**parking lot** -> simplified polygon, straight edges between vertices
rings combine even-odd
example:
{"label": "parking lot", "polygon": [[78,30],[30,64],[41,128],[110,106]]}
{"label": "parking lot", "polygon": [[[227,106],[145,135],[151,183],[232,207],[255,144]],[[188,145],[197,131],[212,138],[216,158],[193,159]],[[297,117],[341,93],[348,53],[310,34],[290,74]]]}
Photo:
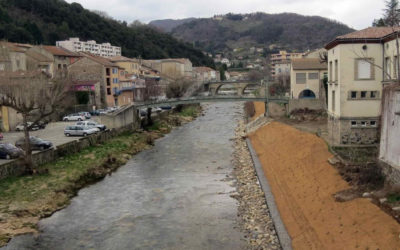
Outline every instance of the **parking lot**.
{"label": "parking lot", "polygon": [[[45,140],[51,141],[55,147],[62,144],[75,140],[77,140],[82,137],[66,137],[64,134],[64,130],[66,126],[75,124],[77,122],[54,122],[48,124],[45,129],[41,129],[36,131],[30,131],[30,135],[38,137]],[[18,132],[12,131],[14,132],[3,132],[4,139],[0,143],[10,143],[14,145],[16,141],[20,138],[24,136],[24,132]],[[11,160],[0,159],[0,164],[10,161]]]}

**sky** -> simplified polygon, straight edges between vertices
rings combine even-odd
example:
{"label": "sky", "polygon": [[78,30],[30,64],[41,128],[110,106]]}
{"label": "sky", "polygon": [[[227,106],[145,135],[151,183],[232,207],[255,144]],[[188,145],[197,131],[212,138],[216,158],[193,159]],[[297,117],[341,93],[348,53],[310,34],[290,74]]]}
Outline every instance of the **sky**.
{"label": "sky", "polygon": [[384,7],[384,0],[289,0],[65,0],[70,3],[75,2],[80,3],[83,7],[92,10],[100,10],[106,12],[115,19],[130,22],[137,20],[146,23],[153,20],[166,19],[180,19],[190,17],[211,17],[216,14],[239,13],[264,12],[272,14],[275,13],[290,12],[305,15],[316,15],[326,17],[343,23],[355,29],[362,29],[371,26],[373,20],[381,17]]}

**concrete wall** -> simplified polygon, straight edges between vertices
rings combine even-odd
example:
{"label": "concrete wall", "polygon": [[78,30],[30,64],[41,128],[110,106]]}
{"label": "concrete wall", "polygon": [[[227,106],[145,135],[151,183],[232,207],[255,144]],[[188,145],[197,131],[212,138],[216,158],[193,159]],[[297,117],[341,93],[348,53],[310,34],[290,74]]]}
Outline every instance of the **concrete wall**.
{"label": "concrete wall", "polygon": [[[324,79],[324,73],[328,72],[325,70],[295,70],[291,69],[291,74],[290,78],[291,84],[291,98],[294,99],[299,99],[299,96],[302,91],[306,90],[310,90],[314,92],[316,100],[317,99],[319,99],[321,94],[322,86],[321,88],[323,77]],[[298,73],[305,73],[306,75],[306,82],[304,83],[297,83],[296,80],[296,74]],[[309,79],[309,74],[311,74],[314,73],[318,74],[318,79]]]}
{"label": "concrete wall", "polygon": [[317,99],[289,99],[288,111],[289,113],[296,109],[302,109],[307,108],[311,110],[318,110],[325,109],[325,105],[326,106],[323,100]]}
{"label": "concrete wall", "polygon": [[385,89],[384,96],[383,110],[382,117],[381,135],[380,148],[379,159],[384,162],[388,164],[394,168],[400,171],[400,88],[398,87],[395,89],[389,88]]}
{"label": "concrete wall", "polygon": [[123,109],[113,113],[105,115],[99,116],[98,119],[100,123],[105,125],[110,129],[125,127],[130,126],[134,127],[138,127],[140,124],[140,119],[138,115],[137,109],[132,105],[130,105],[123,108]]}

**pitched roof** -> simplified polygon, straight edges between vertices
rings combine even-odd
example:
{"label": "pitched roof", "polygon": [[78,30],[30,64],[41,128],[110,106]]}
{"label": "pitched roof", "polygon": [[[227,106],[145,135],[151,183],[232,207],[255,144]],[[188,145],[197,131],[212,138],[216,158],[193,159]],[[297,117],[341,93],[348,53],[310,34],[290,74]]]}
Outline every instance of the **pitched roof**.
{"label": "pitched roof", "polygon": [[113,67],[117,67],[119,66],[112,62],[111,63],[110,59],[99,56],[97,56],[87,52],[80,52],[81,55],[86,57],[92,60],[105,66]]}
{"label": "pitched roof", "polygon": [[202,73],[206,72],[215,71],[211,68],[207,67],[193,67],[193,71],[197,72],[198,73]]}
{"label": "pitched roof", "polygon": [[49,58],[44,55],[31,50],[28,50],[26,53],[28,56],[39,62],[53,62],[53,60]]}
{"label": "pitched roof", "polygon": [[52,54],[56,56],[76,57],[78,57],[82,56],[77,53],[73,52],[61,47],[53,46],[42,46],[45,50]]}
{"label": "pitched roof", "polygon": [[296,59],[292,59],[292,66],[293,70],[317,70],[321,69],[322,70],[327,69],[327,65],[326,62],[324,62],[322,63],[319,58],[294,58]]}
{"label": "pitched roof", "polygon": [[3,41],[1,42],[0,43],[1,45],[5,46],[11,51],[15,52],[19,52],[23,53],[33,45],[25,44],[14,43],[8,42]]}
{"label": "pitched roof", "polygon": [[110,58],[109,57],[110,61],[115,62],[136,62],[137,60],[130,58],[129,58],[122,56],[115,56]]}
{"label": "pitched roof", "polygon": [[326,49],[330,49],[341,43],[381,43],[386,39],[390,39],[391,36],[400,31],[400,27],[370,27],[365,29],[357,31],[340,36],[336,37],[333,41],[329,42],[325,47]]}

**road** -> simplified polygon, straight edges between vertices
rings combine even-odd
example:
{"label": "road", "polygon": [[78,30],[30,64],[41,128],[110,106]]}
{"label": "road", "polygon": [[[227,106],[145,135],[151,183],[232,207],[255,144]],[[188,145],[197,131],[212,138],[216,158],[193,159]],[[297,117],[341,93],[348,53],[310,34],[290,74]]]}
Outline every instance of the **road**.
{"label": "road", "polygon": [[205,108],[205,115],[192,122],[174,130],[166,136],[158,140],[152,149],[141,152],[111,176],[96,184],[81,190],[68,207],[43,220],[38,224],[41,234],[37,236],[25,235],[14,238],[5,249],[243,249],[246,245],[243,234],[239,231],[237,221],[237,201],[229,196],[236,191],[232,175],[232,161],[234,129],[241,116],[242,104],[220,103],[210,105]]}

